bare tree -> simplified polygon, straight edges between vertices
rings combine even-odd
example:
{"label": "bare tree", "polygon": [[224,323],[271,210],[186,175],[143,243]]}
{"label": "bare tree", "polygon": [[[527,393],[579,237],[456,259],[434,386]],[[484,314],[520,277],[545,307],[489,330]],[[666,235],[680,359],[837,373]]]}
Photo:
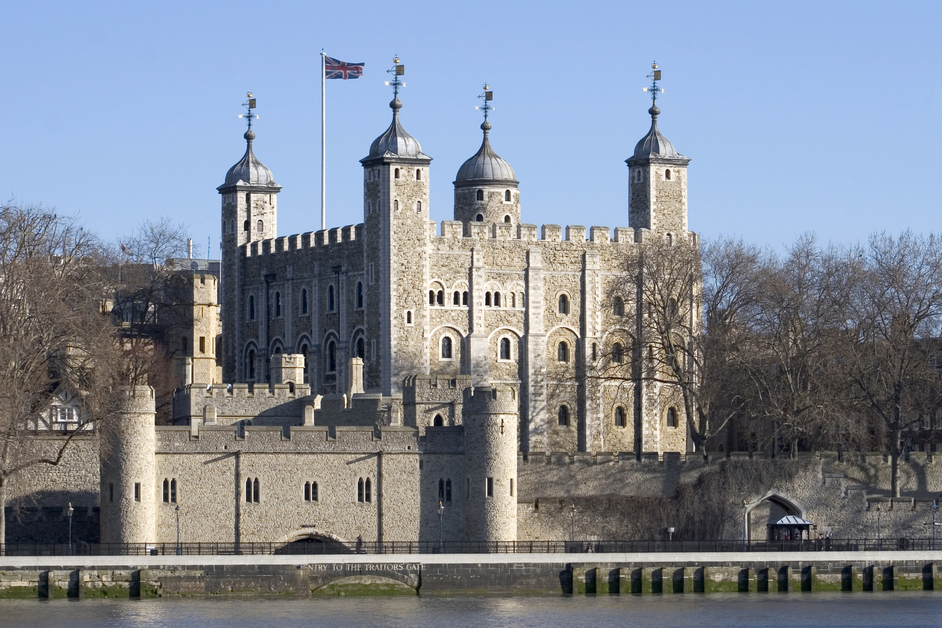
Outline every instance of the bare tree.
{"label": "bare tree", "polygon": [[942,327],[942,242],[936,235],[918,236],[906,231],[897,238],[882,234],[872,236],[867,247],[857,254],[863,263],[859,274],[851,286],[846,318],[846,333],[842,344],[839,362],[848,381],[850,407],[873,419],[876,439],[883,445],[891,460],[891,493],[899,497],[899,459],[904,453],[904,433],[918,431],[925,418],[926,397],[939,388],[940,380],[935,360],[938,355],[938,341]]}
{"label": "bare tree", "polygon": [[[107,285],[101,274],[101,265],[95,238],[71,222],[40,207],[22,207],[11,203],[0,208],[0,382],[0,509],[0,542],[5,541],[7,489],[11,480],[40,466],[59,464],[75,435],[96,422],[112,417],[120,406],[119,387],[127,379],[113,337],[114,329],[106,313]],[[43,439],[39,428],[49,416],[52,407],[65,393],[81,400],[76,423],[65,438]]]}

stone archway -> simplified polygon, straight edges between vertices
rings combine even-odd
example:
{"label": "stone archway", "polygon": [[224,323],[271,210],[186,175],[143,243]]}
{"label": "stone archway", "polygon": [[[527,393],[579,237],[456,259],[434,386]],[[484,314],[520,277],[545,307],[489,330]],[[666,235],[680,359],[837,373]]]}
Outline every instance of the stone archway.
{"label": "stone archway", "polygon": [[768,506],[776,519],[779,512],[783,515],[793,515],[806,519],[806,509],[798,501],[776,489],[771,489],[761,497],[751,502],[744,500],[743,523],[743,541],[752,541],[752,512],[758,507]]}
{"label": "stone archway", "polygon": [[354,549],[350,544],[335,536],[327,533],[308,530],[297,530],[280,538],[275,542],[281,545],[274,553],[279,554],[296,554],[300,555],[315,554],[344,554],[353,553]]}

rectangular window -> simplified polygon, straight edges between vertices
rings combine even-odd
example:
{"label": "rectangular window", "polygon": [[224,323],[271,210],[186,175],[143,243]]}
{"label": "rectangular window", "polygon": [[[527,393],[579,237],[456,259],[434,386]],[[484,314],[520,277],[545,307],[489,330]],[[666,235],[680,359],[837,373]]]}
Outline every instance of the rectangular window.
{"label": "rectangular window", "polygon": [[488,497],[492,497],[493,495],[493,478],[489,477],[486,480],[486,496]]}
{"label": "rectangular window", "polygon": [[205,353],[206,349],[206,338],[201,336],[199,339],[199,349],[200,353]]}
{"label": "rectangular window", "polygon": [[370,285],[374,284],[374,263],[371,262],[369,265],[369,283]]}
{"label": "rectangular window", "polygon": [[175,479],[170,480],[170,503],[177,503],[177,483]]}
{"label": "rectangular window", "polygon": [[141,483],[135,483],[134,488],[134,499],[137,503],[141,501]]}
{"label": "rectangular window", "polygon": [[514,479],[511,478],[510,481],[510,496],[514,496]]}
{"label": "rectangular window", "polygon": [[466,478],[466,500],[469,500],[470,496],[470,478]]}
{"label": "rectangular window", "polygon": [[109,502],[113,502],[114,500],[114,485],[113,483],[109,483]]}

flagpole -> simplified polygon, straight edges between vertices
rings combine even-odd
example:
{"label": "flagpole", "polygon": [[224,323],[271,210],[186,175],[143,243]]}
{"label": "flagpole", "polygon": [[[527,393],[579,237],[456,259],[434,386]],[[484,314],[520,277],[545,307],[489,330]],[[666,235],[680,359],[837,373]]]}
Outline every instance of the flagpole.
{"label": "flagpole", "polygon": [[326,132],[325,88],[326,82],[326,69],[325,54],[322,49],[321,56],[321,61],[322,79],[321,83],[322,93],[322,161],[321,176],[322,180],[321,191],[321,230],[326,230],[326,140],[325,136]]}

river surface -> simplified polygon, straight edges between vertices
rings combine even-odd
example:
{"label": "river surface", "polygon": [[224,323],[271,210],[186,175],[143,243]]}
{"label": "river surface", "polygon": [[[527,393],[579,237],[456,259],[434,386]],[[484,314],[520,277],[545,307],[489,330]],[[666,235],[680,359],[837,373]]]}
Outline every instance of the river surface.
{"label": "river surface", "polygon": [[460,626],[487,627],[615,626],[663,628],[676,627],[733,627],[792,628],[816,626],[861,628],[882,626],[915,628],[942,625],[942,594],[935,592],[771,594],[732,594],[596,597],[364,597],[296,599],[240,598],[204,598],[132,600],[0,600],[0,627],[137,627],[210,628],[236,626],[242,628],[364,626],[423,627]]}

